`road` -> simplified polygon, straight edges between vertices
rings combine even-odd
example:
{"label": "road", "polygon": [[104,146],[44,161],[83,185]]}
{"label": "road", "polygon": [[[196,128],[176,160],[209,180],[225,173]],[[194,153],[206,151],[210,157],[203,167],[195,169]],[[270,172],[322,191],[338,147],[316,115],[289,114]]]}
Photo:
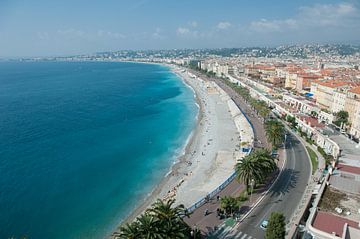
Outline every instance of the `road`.
{"label": "road", "polygon": [[243,238],[241,239],[250,238],[256,238],[260,239],[264,238],[265,231],[260,228],[261,221],[269,219],[271,212],[277,211],[283,213],[288,221],[289,220],[300,201],[307,185],[310,174],[310,163],[304,147],[296,137],[292,135],[287,136],[286,153],[287,160],[283,170],[278,179],[270,190],[266,197],[263,200],[247,218],[242,222],[231,232],[224,238]]}
{"label": "road", "polygon": [[[291,217],[298,205],[306,188],[311,172],[310,160],[309,159],[305,148],[293,134],[287,136],[286,147],[286,162],[283,170],[280,174],[278,179],[272,187],[269,192],[257,207],[252,212],[247,218],[225,236],[226,239],[235,238],[248,239],[253,238],[261,239],[265,237],[265,231],[260,228],[261,221],[269,219],[271,212],[277,211],[283,213],[288,221]],[[262,147],[265,141],[264,131],[259,129],[263,128],[259,119],[253,114],[248,115],[251,111],[249,105],[233,90],[220,79],[208,79],[209,80],[214,80],[223,90],[227,92],[234,101],[248,116],[254,127],[254,128],[257,141]]]}

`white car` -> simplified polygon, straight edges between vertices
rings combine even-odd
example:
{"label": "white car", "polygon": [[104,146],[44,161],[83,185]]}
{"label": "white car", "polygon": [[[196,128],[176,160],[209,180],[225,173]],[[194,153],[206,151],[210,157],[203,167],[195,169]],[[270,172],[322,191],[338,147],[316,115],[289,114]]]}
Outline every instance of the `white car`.
{"label": "white car", "polygon": [[268,223],[268,222],[269,221],[265,220],[261,223],[260,227],[261,229],[266,230]]}

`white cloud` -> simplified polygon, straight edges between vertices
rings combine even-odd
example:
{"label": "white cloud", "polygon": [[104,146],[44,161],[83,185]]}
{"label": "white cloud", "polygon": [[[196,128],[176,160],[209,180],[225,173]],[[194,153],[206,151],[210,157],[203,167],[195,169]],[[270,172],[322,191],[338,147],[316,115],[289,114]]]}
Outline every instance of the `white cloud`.
{"label": "white cloud", "polygon": [[345,26],[349,21],[355,18],[359,20],[359,13],[355,6],[350,3],[342,3],[338,4],[318,4],[311,6],[302,7],[299,9],[299,13],[297,17],[300,20],[305,24],[309,25],[322,26]]}
{"label": "white cloud", "polygon": [[85,36],[85,32],[83,31],[70,28],[68,29],[63,29],[57,30],[57,34],[65,36],[76,37],[83,37]]}
{"label": "white cloud", "polygon": [[360,27],[360,17],[358,9],[354,5],[350,3],[342,3],[338,4],[317,4],[309,6],[300,7],[297,14],[291,18],[285,19],[277,19],[273,20],[263,19],[252,21],[249,26],[250,30],[258,32],[262,32],[266,33],[273,32],[281,32],[295,29],[299,30],[312,29],[316,27],[320,27],[324,29],[326,27]]}
{"label": "white cloud", "polygon": [[155,39],[162,40],[160,39],[164,39],[166,38],[163,34],[162,36],[162,32],[161,28],[157,27],[153,33],[151,35],[152,38]]}
{"label": "white cloud", "polygon": [[193,21],[189,23],[190,26],[194,28],[196,28],[198,26],[198,22],[197,21]]}
{"label": "white cloud", "polygon": [[38,32],[37,35],[38,39],[43,40],[49,40],[50,38],[50,36],[48,32]]}
{"label": "white cloud", "polygon": [[97,35],[99,37],[103,38],[107,37],[105,38],[121,39],[125,39],[126,37],[125,35],[117,32],[108,31],[102,30],[98,30]]}
{"label": "white cloud", "polygon": [[254,21],[250,23],[250,28],[255,31],[260,32],[279,32],[285,29],[289,29],[290,28],[292,29],[297,27],[297,21],[293,19],[279,20],[272,20],[262,19],[258,21]]}
{"label": "white cloud", "polygon": [[223,30],[227,29],[233,25],[229,22],[219,22],[217,25],[217,29]]}
{"label": "white cloud", "polygon": [[186,35],[190,33],[190,30],[188,28],[182,27],[178,27],[176,31],[178,35]]}

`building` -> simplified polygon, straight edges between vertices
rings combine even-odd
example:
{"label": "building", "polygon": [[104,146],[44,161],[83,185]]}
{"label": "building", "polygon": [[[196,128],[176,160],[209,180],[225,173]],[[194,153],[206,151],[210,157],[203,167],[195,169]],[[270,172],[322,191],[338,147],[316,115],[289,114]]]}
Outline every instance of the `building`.
{"label": "building", "polygon": [[347,82],[332,80],[329,81],[319,82],[314,83],[317,85],[316,90],[314,90],[314,85],[312,90],[313,90],[317,93],[314,93],[315,98],[317,103],[320,108],[330,111],[331,108],[333,108],[334,98],[335,92],[342,88],[346,87],[348,84]]}
{"label": "building", "polygon": [[356,87],[349,90],[348,90],[346,99],[345,104],[345,109],[349,114],[349,122],[351,123],[350,134],[354,136],[355,138],[359,138],[360,136],[359,118],[360,112],[360,87]]}

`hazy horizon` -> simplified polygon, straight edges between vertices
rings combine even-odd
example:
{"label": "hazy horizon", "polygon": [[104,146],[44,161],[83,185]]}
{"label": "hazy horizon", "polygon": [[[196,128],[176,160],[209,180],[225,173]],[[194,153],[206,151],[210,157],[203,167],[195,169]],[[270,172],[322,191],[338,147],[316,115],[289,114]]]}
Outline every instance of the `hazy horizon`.
{"label": "hazy horizon", "polygon": [[0,57],[61,56],[83,54],[90,54],[98,52],[124,50],[194,49],[217,48],[233,48],[307,44],[360,44],[360,3],[354,0],[346,1],[328,1],[318,0],[288,1],[278,0],[270,2],[263,0],[248,2],[243,1],[227,0],[221,2],[213,1],[168,1],[160,0],[155,2],[147,0],[132,1],[128,0],[120,1],[111,0],[99,3],[77,0],[73,1],[51,2],[43,0],[29,2],[24,0],[4,1],[0,2]]}

